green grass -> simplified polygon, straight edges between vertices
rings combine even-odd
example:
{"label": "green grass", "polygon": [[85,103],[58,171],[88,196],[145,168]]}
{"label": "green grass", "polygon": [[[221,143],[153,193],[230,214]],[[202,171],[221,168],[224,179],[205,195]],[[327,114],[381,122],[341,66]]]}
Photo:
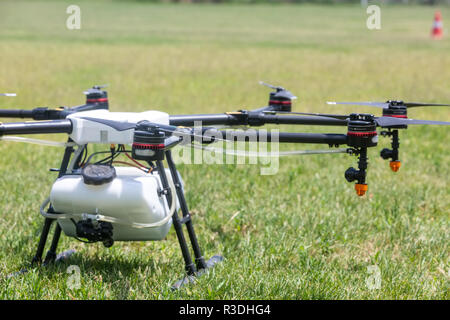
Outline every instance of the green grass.
{"label": "green grass", "polygon": [[[78,252],[65,263],[32,271],[19,277],[6,279],[5,275],[20,269],[30,261],[35,251],[43,220],[38,213],[39,205],[47,196],[55,176],[48,168],[59,166],[62,149],[0,142],[0,269],[0,299],[449,299],[449,153],[448,148],[449,132],[447,128],[418,126],[401,133],[401,170],[394,174],[378,155],[379,150],[389,145],[388,140],[380,138],[379,146],[369,152],[368,196],[358,198],[342,173],[357,160],[346,155],[331,155],[282,158],[277,176],[260,176],[260,166],[210,165],[180,165],[199,240],[206,255],[222,254],[227,259],[194,284],[175,292],[170,291],[169,286],[182,276],[183,264],[175,233],[172,229],[165,241],[118,243],[108,250],[100,244],[86,245],[63,236],[59,249],[75,248]],[[233,111],[242,108],[256,108],[266,104],[268,90],[258,85],[257,80],[265,80],[286,86],[300,98],[293,107],[298,111],[335,112],[380,112],[366,107],[333,107],[323,104],[328,100],[383,100],[394,98],[415,101],[450,102],[450,38],[432,42],[429,35],[435,8],[425,7],[382,6],[382,30],[367,31],[365,10],[357,6],[326,6],[152,5],[135,2],[109,1],[77,1],[82,11],[82,30],[69,31],[65,28],[66,6],[73,2],[1,1],[0,6],[0,92],[18,92],[17,98],[1,98],[3,108],[70,105],[82,104],[82,91],[94,84],[108,83],[111,111],[162,110],[172,114]],[[450,121],[448,108],[424,108],[410,111],[410,117]],[[381,290],[369,290],[366,285],[370,265],[378,265],[382,277]],[[81,289],[67,289],[68,265],[79,265],[81,272]],[[306,132],[344,132],[343,128],[323,128],[299,126],[281,128]],[[281,150],[318,148],[311,145],[281,146]],[[445,29],[450,23],[450,8],[442,9]]]}

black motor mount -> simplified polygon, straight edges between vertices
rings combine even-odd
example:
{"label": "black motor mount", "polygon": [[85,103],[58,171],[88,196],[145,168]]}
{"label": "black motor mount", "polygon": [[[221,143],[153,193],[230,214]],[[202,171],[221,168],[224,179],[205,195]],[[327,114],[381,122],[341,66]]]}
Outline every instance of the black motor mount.
{"label": "black motor mount", "polygon": [[389,129],[389,131],[383,131],[382,130],[381,135],[386,136],[390,136],[391,138],[391,145],[392,149],[386,148],[382,149],[380,153],[381,157],[386,160],[390,159],[390,167],[392,171],[396,172],[400,169],[401,163],[399,160],[399,149],[400,145],[399,140],[399,133],[397,129],[393,130]]}
{"label": "black motor mount", "polygon": [[104,86],[93,86],[92,88],[85,91],[84,93],[86,96],[86,105],[90,105],[94,104],[98,106],[101,109],[108,109],[109,107],[108,100],[107,91],[101,90]]}
{"label": "black motor mount", "polygon": [[150,124],[146,121],[142,121],[137,124],[134,133],[132,148],[132,158],[139,160],[151,161],[164,160],[164,149],[166,136],[165,132],[160,130],[158,126]]}
{"label": "black motor mount", "polygon": [[138,122],[135,128],[132,147],[132,158],[139,160],[143,160],[148,162],[165,160],[164,159],[166,151],[182,141],[182,136],[175,135],[171,132],[168,132],[155,124],[145,120]]}
{"label": "black motor mount", "polygon": [[269,97],[269,101],[268,105],[277,111],[290,112],[291,112],[292,108],[292,100],[290,97],[280,94],[281,90],[277,89],[277,91],[271,92]]}
{"label": "black motor mount", "polygon": [[348,123],[348,130],[347,134],[348,140],[348,145],[352,147],[359,148],[363,148],[372,147],[376,146],[378,142],[378,138],[376,128],[376,123],[373,115],[367,114],[351,114]]}
{"label": "black motor mount", "polygon": [[355,188],[358,196],[363,196],[366,192],[368,188],[366,182],[366,176],[368,164],[367,152],[367,148],[376,146],[378,142],[378,137],[376,129],[377,126],[373,115],[369,114],[351,114],[348,122],[347,143],[349,146],[353,148],[355,154],[359,155],[358,170],[352,167],[348,168],[345,173],[346,180],[350,182],[356,181]]}
{"label": "black motor mount", "polygon": [[[389,100],[386,103],[390,104],[387,108],[383,108],[382,116],[386,117],[390,117],[403,119],[407,119],[407,107],[405,106],[403,101]],[[395,126],[390,126],[390,128],[405,129],[407,128],[407,125],[399,125]]]}
{"label": "black motor mount", "polygon": [[268,87],[276,91],[271,92],[269,96],[269,100],[268,105],[270,110],[275,111],[292,112],[292,100],[297,99],[291,92],[280,86],[276,86],[269,84],[260,81],[260,84]]}

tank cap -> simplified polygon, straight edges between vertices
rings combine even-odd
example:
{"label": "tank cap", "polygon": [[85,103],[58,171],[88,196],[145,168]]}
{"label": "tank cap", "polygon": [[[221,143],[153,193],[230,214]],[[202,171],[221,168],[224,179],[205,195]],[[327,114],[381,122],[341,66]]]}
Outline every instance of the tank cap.
{"label": "tank cap", "polygon": [[116,171],[114,167],[106,165],[89,164],[82,169],[81,173],[83,177],[84,183],[88,185],[100,185],[108,183],[112,181],[116,176]]}

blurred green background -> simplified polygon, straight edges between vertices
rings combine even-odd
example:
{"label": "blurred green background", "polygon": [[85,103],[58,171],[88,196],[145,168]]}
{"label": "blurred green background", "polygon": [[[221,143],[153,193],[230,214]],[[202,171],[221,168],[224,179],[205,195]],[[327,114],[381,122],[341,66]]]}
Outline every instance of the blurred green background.
{"label": "blurred green background", "polygon": [[[223,254],[227,260],[199,279],[198,283],[176,292],[170,291],[169,286],[183,275],[183,263],[173,229],[164,242],[118,243],[106,250],[101,244],[86,245],[64,236],[59,244],[62,251],[73,247],[78,252],[66,263],[33,270],[19,277],[6,279],[5,275],[20,269],[30,261],[35,251],[43,220],[38,213],[39,205],[47,196],[56,175],[47,170],[60,164],[62,149],[0,142],[0,269],[0,299],[442,299],[449,299],[449,173],[448,128],[416,126],[400,133],[401,171],[393,173],[377,153],[389,144],[389,140],[380,138],[379,146],[369,152],[368,195],[359,199],[343,175],[348,166],[356,166],[356,159],[347,155],[331,155],[282,158],[277,176],[260,176],[260,165],[180,165],[199,240],[206,255]],[[381,30],[368,30],[365,24],[369,16],[360,4],[321,5],[263,4],[155,4],[142,1],[105,1],[0,1],[0,92],[17,92],[17,98],[1,98],[1,108],[21,108],[71,106],[84,103],[82,91],[94,85],[107,83],[111,111],[161,110],[173,114],[231,111],[261,107],[267,103],[268,89],[257,84],[261,80],[284,86],[299,97],[293,106],[296,111],[341,113],[368,112],[379,115],[381,110],[365,107],[335,107],[324,104],[327,100],[379,101],[401,99],[407,101],[450,102],[450,39],[448,33],[450,8],[446,6],[391,5],[376,2],[381,8]],[[417,108],[409,112],[409,117],[450,121],[448,108]],[[67,6],[75,3],[81,8],[81,30],[66,29]],[[445,37],[437,42],[429,37],[436,9],[442,13]],[[81,271],[81,289],[73,290],[67,287],[67,266],[77,264]],[[302,132],[345,132],[345,128],[297,126],[282,126],[282,130]],[[379,266],[382,281],[380,290],[367,288],[368,266]],[[281,150],[321,148],[313,145],[280,146]],[[63,137],[51,136],[53,140],[64,141]]]}

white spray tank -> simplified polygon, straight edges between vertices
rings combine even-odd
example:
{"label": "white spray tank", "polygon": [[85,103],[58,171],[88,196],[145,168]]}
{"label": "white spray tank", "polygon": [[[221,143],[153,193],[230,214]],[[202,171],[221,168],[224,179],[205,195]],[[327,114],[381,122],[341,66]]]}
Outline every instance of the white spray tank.
{"label": "white spray tank", "polygon": [[[85,184],[82,175],[76,174],[66,175],[56,180],[52,187],[50,195],[50,201],[56,213],[61,214],[66,217],[57,221],[67,236],[76,237],[76,223],[82,219],[88,217],[98,216],[107,218],[99,220],[110,221],[113,227],[112,236],[113,241],[130,241],[161,240],[166,236],[170,228],[172,221],[171,217],[174,210],[178,210],[179,206],[174,189],[172,193],[175,203],[168,204],[165,195],[161,193],[163,187],[159,176],[157,172],[146,173],[136,168],[130,167],[115,167],[116,177],[109,182],[99,185]],[[166,175],[173,189],[173,184],[170,171],[166,168]]]}

